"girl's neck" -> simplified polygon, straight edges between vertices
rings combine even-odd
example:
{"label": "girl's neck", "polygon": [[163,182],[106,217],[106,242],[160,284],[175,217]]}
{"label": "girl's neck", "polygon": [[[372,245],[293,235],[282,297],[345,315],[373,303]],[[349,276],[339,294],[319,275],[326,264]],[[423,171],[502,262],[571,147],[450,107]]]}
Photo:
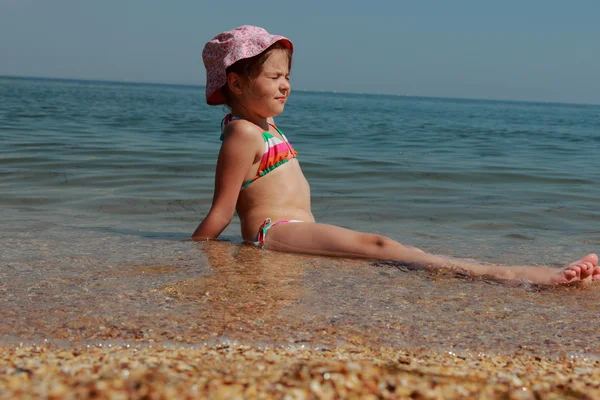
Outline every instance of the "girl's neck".
{"label": "girl's neck", "polygon": [[233,107],[231,111],[232,116],[240,118],[249,121],[262,128],[263,130],[268,131],[269,129],[269,125],[268,118],[261,117],[255,114],[250,112],[246,109],[239,107]]}

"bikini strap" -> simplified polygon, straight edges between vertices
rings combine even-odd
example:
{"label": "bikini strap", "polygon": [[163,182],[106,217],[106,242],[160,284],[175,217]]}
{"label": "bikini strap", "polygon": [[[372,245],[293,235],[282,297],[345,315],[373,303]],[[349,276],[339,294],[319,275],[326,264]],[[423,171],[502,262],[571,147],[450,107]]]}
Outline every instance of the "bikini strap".
{"label": "bikini strap", "polygon": [[226,114],[221,123],[221,131],[220,140],[223,141],[224,139],[224,130],[227,125],[232,121],[236,120],[240,120],[241,118],[233,116],[231,113],[227,113],[229,114]]}
{"label": "bikini strap", "polygon": [[[224,139],[224,130],[227,125],[233,121],[238,120],[242,120],[242,118],[235,116],[228,112],[222,120],[221,125],[221,131],[220,140],[223,141]],[[269,122],[268,124],[277,130],[277,131],[282,137],[285,143],[288,143],[288,147],[289,147],[289,143],[286,137],[283,133],[283,132],[279,130],[275,124]]]}

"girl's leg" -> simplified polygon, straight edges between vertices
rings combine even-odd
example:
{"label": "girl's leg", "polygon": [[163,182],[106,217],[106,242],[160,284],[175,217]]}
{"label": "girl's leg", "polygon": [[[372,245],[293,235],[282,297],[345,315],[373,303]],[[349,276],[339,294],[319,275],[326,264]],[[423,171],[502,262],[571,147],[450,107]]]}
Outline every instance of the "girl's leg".
{"label": "girl's leg", "polygon": [[542,267],[520,266],[500,266],[489,264],[482,264],[428,254],[416,248],[403,245],[389,238],[380,235],[363,233],[331,225],[315,223],[285,223],[272,227],[269,231],[265,244],[265,248],[278,251],[303,253],[321,255],[356,257],[383,260],[391,260],[410,263],[414,263],[435,268],[445,268],[465,271],[474,276],[489,276],[504,280],[526,280],[541,284],[549,284],[566,283],[576,281],[600,280],[600,266],[598,266],[598,257],[594,254],[590,254],[561,269]]}

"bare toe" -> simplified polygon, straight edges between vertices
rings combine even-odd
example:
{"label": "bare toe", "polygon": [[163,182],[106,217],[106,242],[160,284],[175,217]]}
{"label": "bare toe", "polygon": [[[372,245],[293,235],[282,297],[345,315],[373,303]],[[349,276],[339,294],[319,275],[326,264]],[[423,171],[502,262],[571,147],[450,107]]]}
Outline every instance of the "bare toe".
{"label": "bare toe", "polygon": [[574,262],[568,265],[571,266],[578,265],[584,262],[588,262],[592,264],[594,267],[598,265],[598,257],[595,253],[591,253]]}
{"label": "bare toe", "polygon": [[591,277],[595,267],[594,266],[591,262],[583,262],[579,265],[581,269],[580,275],[580,279],[583,280],[588,278]]}
{"label": "bare toe", "polygon": [[564,270],[564,276],[569,282],[572,281],[579,280],[581,275],[581,265],[571,265]]}
{"label": "bare toe", "polygon": [[593,270],[592,275],[592,280],[597,281],[599,281],[600,279],[600,266],[596,265]]}
{"label": "bare toe", "polygon": [[576,278],[577,274],[574,270],[569,268],[569,269],[564,270],[564,275],[566,279],[570,281],[571,280],[575,278]]}

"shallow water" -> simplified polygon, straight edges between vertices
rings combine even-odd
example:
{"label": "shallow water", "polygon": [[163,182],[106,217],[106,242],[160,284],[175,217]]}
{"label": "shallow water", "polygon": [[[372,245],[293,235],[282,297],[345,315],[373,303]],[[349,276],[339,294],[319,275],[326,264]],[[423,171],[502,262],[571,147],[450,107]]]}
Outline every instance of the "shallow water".
{"label": "shallow water", "polygon": [[[185,241],[210,206],[221,110],[202,105],[203,88],[90,82],[0,78],[0,317],[0,344],[49,339],[63,343],[93,341],[183,342],[197,344],[237,341],[254,344],[323,347],[348,346],[418,347],[477,352],[533,351],[546,354],[571,353],[598,356],[600,348],[593,340],[599,329],[600,289],[593,286],[544,289],[523,285],[515,286],[364,261],[271,253],[240,244],[239,225],[234,221],[224,234],[225,242],[198,243]],[[600,249],[599,150],[600,107],[592,106],[435,99],[295,92],[279,123],[299,152],[301,164],[312,186],[314,214],[320,221],[383,234],[437,253],[494,262],[522,264],[560,264]]]}
{"label": "shallow water", "polygon": [[[66,242],[40,243],[27,234],[17,238],[40,251],[40,258],[10,262],[3,266],[1,343],[41,342],[45,339],[64,345],[70,343],[183,343],[197,345],[229,343],[333,349],[339,347],[380,347],[413,348],[475,353],[506,353],[525,350],[548,355],[576,354],[591,357],[600,356],[600,348],[594,339],[599,328],[600,291],[592,287],[575,286],[547,289],[525,285],[513,286],[449,274],[435,274],[422,270],[410,270],[398,265],[344,259],[278,254],[235,243],[215,242],[203,243],[149,240],[145,243],[116,235],[92,239],[73,232]],[[109,253],[135,248],[124,261],[115,256],[89,258],[85,249],[104,245]],[[153,257],[152,265],[135,260]]]}

